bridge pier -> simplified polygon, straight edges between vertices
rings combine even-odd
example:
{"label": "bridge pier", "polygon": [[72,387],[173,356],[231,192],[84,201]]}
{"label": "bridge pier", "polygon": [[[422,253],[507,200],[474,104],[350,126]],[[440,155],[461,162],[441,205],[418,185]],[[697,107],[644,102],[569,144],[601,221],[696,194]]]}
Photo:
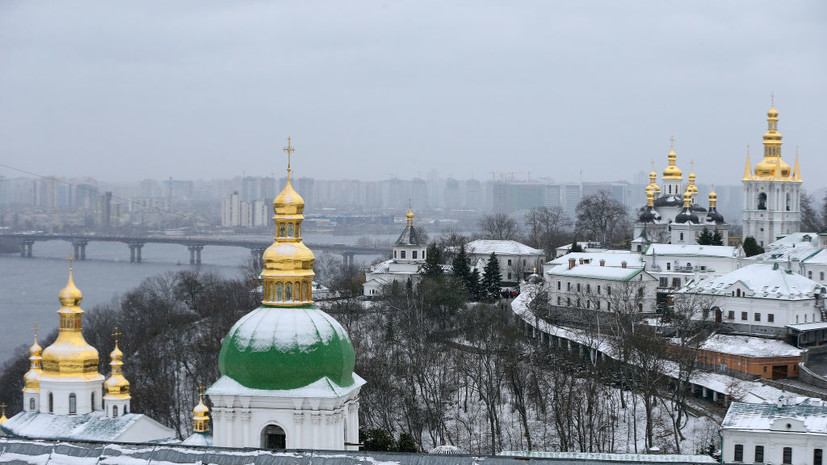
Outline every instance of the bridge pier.
{"label": "bridge pier", "polygon": [[130,263],[142,263],[142,256],[141,254],[144,243],[138,242],[133,242],[128,245],[130,252]]}
{"label": "bridge pier", "polygon": [[252,248],[251,253],[253,261],[254,268],[259,269],[263,269],[263,254],[266,248],[262,247]]}
{"label": "bridge pier", "polygon": [[201,250],[205,247],[202,245],[193,245],[188,247],[190,254],[190,265],[201,265]]}
{"label": "bridge pier", "polygon": [[89,241],[84,240],[72,241],[74,256],[77,260],[86,260],[86,247]]}
{"label": "bridge pier", "polygon": [[352,252],[344,252],[342,253],[343,261],[345,266],[348,267],[352,266],[354,262],[354,255],[356,255]]}
{"label": "bridge pier", "polygon": [[32,253],[33,245],[35,241],[31,240],[23,240],[22,243],[21,253],[21,257],[26,258],[32,258]]}

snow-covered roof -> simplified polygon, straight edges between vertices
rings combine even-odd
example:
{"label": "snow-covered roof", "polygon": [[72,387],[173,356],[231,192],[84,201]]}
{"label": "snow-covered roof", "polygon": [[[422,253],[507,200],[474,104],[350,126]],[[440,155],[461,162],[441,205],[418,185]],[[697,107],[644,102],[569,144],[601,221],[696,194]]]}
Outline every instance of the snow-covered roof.
{"label": "snow-covered roof", "polygon": [[269,397],[284,397],[289,398],[296,397],[337,398],[343,397],[364,385],[366,381],[355,373],[353,373],[354,384],[344,387],[340,386],[326,376],[306,386],[294,389],[276,390],[266,390],[247,388],[228,376],[222,376],[204,392],[207,396],[231,395]]}
{"label": "snow-covered roof", "polygon": [[414,226],[408,225],[403,231],[395,242],[394,246],[423,246],[420,233]]}
{"label": "snow-covered roof", "polygon": [[571,253],[558,257],[550,261],[545,265],[559,265],[564,264],[568,265],[570,259],[574,259],[579,265],[580,259],[591,264],[599,265],[600,260],[604,260],[605,267],[621,267],[624,260],[629,268],[642,268],[646,265],[640,252],[635,252],[612,250],[613,251],[591,252],[577,252]]}
{"label": "snow-covered roof", "polygon": [[817,244],[818,240],[818,232],[797,232],[795,233],[791,233],[772,242],[765,247],[765,250],[769,250],[781,247],[786,247],[795,244],[809,243],[813,242]]}
{"label": "snow-covered roof", "polygon": [[777,244],[774,248],[766,248],[766,252],[750,257],[749,260],[753,260],[759,262],[774,262],[803,261],[807,260],[812,256],[819,252],[818,241],[816,240],[810,242],[785,242]]}
{"label": "snow-covered roof", "polygon": [[827,322],[814,322],[812,323],[808,323],[792,324],[786,325],[786,327],[792,329],[800,331],[811,331],[816,330],[827,329]]}
{"label": "snow-covered roof", "polygon": [[803,260],[808,264],[814,264],[827,265],[827,249],[820,249],[819,251]]}
{"label": "snow-covered roof", "polygon": [[[0,464],[57,465],[174,465],[178,464],[269,465],[321,464],[328,465],[514,465],[515,458],[507,456],[489,456],[458,454],[433,454],[363,451],[307,451],[303,450],[271,451],[266,450],[196,447],[154,444],[132,445],[97,443],[75,443],[26,440],[0,438]],[[546,456],[540,455],[531,458],[531,462],[540,465],[591,465],[644,462],[654,464],[708,464],[710,457],[702,455],[680,455],[656,454],[645,456],[634,454],[622,454],[556,455],[552,453]]]}
{"label": "snow-covered roof", "polygon": [[775,264],[753,264],[723,275],[699,281],[692,281],[684,288],[677,292],[697,292],[716,295],[731,295],[732,291],[731,287],[739,283],[747,288],[746,297],[785,300],[805,300],[813,298],[813,293],[821,288],[820,284],[788,270]]}
{"label": "snow-covered roof", "polygon": [[57,415],[46,413],[24,411],[19,413],[2,424],[0,428],[11,436],[41,439],[83,440],[108,441],[116,441],[135,424],[141,421],[150,421],[163,428],[168,430],[170,439],[175,436],[174,431],[163,426],[142,414],[131,413],[112,418],[106,417],[103,411],[98,411],[82,415]]}
{"label": "snow-covered roof", "polygon": [[211,434],[200,432],[196,432],[184,440],[181,444],[186,446],[190,446],[213,447],[213,439]]}
{"label": "snow-covered roof", "polygon": [[691,244],[655,244],[653,243],[644,250],[643,254],[647,256],[659,255],[680,256],[696,256],[711,257],[734,258],[742,257],[743,253],[740,248],[731,246],[719,246]]}
{"label": "snow-covered roof", "polygon": [[764,357],[792,357],[801,356],[805,351],[779,340],[762,338],[749,336],[742,336],[719,334],[714,334],[707,339],[700,347],[700,349],[734,355],[759,358]]}
{"label": "snow-covered roof", "polygon": [[790,406],[787,402],[781,402],[780,406],[776,403],[747,403],[735,402],[731,404],[722,424],[722,428],[731,428],[757,430],[770,430],[776,420],[782,420],[793,419],[802,422],[807,433],[827,433],[827,407],[821,402],[814,400],[807,400]]}
{"label": "snow-covered roof", "polygon": [[547,276],[600,279],[619,281],[627,281],[644,272],[642,268],[628,268],[604,266],[593,264],[576,265],[570,269],[568,264],[558,265],[546,271]]}
{"label": "snow-covered roof", "polygon": [[595,461],[622,462],[649,463],[719,463],[714,458],[708,455],[666,454],[629,454],[607,453],[585,452],[565,452],[543,451],[502,451],[499,455],[506,456],[521,457],[525,457],[533,459],[539,458],[562,459],[567,459],[579,461]]}
{"label": "snow-covered roof", "polygon": [[544,251],[540,249],[536,249],[512,240],[476,240],[468,243],[464,246],[467,254],[476,254],[489,255],[493,252],[496,255],[531,255],[544,256]]}

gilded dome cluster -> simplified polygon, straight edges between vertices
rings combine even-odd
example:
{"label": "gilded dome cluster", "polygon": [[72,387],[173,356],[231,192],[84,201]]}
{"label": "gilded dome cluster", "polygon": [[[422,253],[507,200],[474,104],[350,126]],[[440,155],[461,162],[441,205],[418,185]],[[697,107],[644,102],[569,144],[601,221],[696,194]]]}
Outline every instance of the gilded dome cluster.
{"label": "gilded dome cluster", "polygon": [[798,160],[796,155],[796,166],[793,168],[783,160],[781,155],[782,135],[778,130],[778,112],[773,105],[771,109],[767,112],[768,129],[763,136],[763,144],[764,148],[762,160],[754,167],[754,175],[750,168],[749,155],[747,157],[747,165],[745,169],[744,180],[768,180],[802,182],[800,171],[798,167]]}

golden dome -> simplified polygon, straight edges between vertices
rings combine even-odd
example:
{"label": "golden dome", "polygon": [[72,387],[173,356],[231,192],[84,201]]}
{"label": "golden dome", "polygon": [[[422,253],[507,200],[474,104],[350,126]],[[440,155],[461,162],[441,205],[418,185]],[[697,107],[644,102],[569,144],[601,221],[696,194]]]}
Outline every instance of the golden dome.
{"label": "golden dome", "polygon": [[42,370],[41,363],[42,359],[41,354],[42,349],[37,340],[37,336],[35,333],[34,340],[34,344],[29,348],[30,354],[30,369],[24,376],[24,382],[25,384],[23,392],[39,392],[39,379],[42,374]]}
{"label": "golden dome", "polygon": [[774,118],[778,117],[778,112],[774,106],[774,104],[769,111],[768,109],[767,116],[770,118]]}
{"label": "golden dome", "polygon": [[[263,301],[264,305],[291,307],[308,305],[312,303],[312,280],[315,275],[313,269],[315,257],[312,251],[302,243],[301,230],[303,220],[304,200],[291,186],[291,169],[288,158],[288,172],[286,185],[273,202],[276,231],[274,243],[266,249],[262,256],[263,266],[262,274],[264,297]],[[293,150],[288,137],[288,145],[284,150],[290,155]]]}
{"label": "golden dome", "polygon": [[410,206],[409,205],[409,210],[406,215],[407,223],[408,226],[413,226],[414,216],[414,214]]}
{"label": "golden dome", "polygon": [[130,384],[122,374],[123,361],[122,363],[123,353],[119,348],[117,339],[116,338],[114,350],[110,353],[111,363],[110,361],[111,372],[110,377],[104,382],[105,394],[105,398],[110,398],[127,399],[131,398],[129,392]]}
{"label": "golden dome", "polygon": [[763,158],[756,166],[754,171],[757,178],[761,180],[790,180],[790,176],[792,172],[791,168],[781,157],[782,135],[778,130],[778,113],[773,104],[772,108],[767,112],[768,120],[767,132],[764,133],[763,138],[764,151]]}
{"label": "golden dome", "polygon": [[208,432],[209,428],[209,409],[203,402],[203,394],[199,392],[199,403],[193,409],[194,432]]}
{"label": "golden dome", "polygon": [[668,155],[668,166],[664,169],[663,174],[663,179],[682,179],[682,172],[676,165],[676,154],[674,150],[675,149],[671,149]]}
{"label": "golden dome", "polygon": [[691,205],[692,197],[690,192],[688,188],[684,193],[683,196],[684,208],[689,208]]}
{"label": "golden dome", "polygon": [[70,267],[68,284],[59,294],[62,306],[58,311],[60,318],[59,333],[56,341],[42,352],[43,366],[43,376],[54,377],[81,377],[87,379],[101,377],[97,370],[99,358],[98,351],[86,342],[82,334],[82,317],[83,311],[78,305],[83,297],[80,291],[74,284]]}

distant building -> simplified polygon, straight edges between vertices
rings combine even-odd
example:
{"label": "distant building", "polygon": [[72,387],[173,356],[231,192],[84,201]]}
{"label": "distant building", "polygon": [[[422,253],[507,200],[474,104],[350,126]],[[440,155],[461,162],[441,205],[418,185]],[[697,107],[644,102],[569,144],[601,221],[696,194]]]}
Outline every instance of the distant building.
{"label": "distant building", "polygon": [[766,252],[749,258],[748,260],[760,263],[774,263],[817,282],[823,286],[827,286],[827,230],[818,233],[812,232],[798,232],[784,236],[765,246]]}
{"label": "distant building", "polygon": [[470,263],[478,268],[481,274],[492,253],[496,256],[499,263],[502,282],[506,285],[515,284],[527,276],[542,268],[545,258],[545,254],[543,250],[533,248],[513,240],[475,240],[466,244],[465,249]]}
{"label": "distant building", "polygon": [[425,262],[427,250],[427,246],[414,225],[414,214],[410,208],[406,216],[407,225],[393,246],[392,258],[373,266],[365,275],[366,280],[363,286],[363,292],[365,296],[372,297],[382,295],[384,289],[395,282],[404,285],[410,280],[414,284],[418,281],[420,269]]}

